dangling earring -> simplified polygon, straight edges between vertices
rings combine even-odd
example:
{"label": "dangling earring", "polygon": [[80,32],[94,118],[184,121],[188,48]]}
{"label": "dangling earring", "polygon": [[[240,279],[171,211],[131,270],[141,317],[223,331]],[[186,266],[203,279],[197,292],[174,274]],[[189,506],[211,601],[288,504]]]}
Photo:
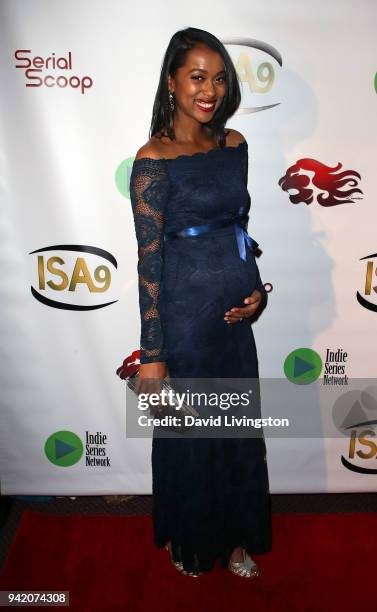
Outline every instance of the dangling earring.
{"label": "dangling earring", "polygon": [[173,92],[169,91],[169,101],[171,110],[173,113],[175,106],[174,97]]}

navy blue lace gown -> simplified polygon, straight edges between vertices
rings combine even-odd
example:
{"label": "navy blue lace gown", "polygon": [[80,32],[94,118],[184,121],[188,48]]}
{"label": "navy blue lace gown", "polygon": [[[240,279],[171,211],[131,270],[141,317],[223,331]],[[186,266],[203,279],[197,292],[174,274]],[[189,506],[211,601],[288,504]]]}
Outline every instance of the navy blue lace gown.
{"label": "navy blue lace gown", "polygon": [[[168,240],[165,234],[217,220],[233,220],[242,205],[249,211],[250,197],[247,188],[248,162],[248,144],[245,140],[238,145],[167,159],[140,158],[134,161],[130,181],[130,193],[138,245],[139,300],[141,321],[140,363],[167,361],[170,378],[258,378],[258,362],[252,327],[248,319],[230,325],[224,319],[225,312],[232,307],[244,305],[243,300],[256,288],[264,291],[253,252],[247,247],[242,259],[233,225],[218,228],[202,235]],[[170,540],[175,561],[182,561],[186,571],[204,571],[212,569],[216,558],[224,568],[234,547],[241,546],[250,554],[271,551],[271,516],[265,438],[159,438],[154,436],[152,442],[153,520],[155,546],[161,547]]]}

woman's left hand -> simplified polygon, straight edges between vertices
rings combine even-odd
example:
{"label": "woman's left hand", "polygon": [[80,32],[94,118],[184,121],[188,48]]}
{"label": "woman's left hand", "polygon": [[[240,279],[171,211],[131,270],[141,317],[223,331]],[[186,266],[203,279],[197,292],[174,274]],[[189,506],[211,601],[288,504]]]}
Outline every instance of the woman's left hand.
{"label": "woman's left hand", "polygon": [[236,307],[232,308],[225,313],[224,320],[228,323],[235,323],[241,321],[246,318],[253,316],[259,307],[262,301],[262,293],[258,290],[254,290],[252,294],[244,299],[244,303],[247,304],[245,307]]}

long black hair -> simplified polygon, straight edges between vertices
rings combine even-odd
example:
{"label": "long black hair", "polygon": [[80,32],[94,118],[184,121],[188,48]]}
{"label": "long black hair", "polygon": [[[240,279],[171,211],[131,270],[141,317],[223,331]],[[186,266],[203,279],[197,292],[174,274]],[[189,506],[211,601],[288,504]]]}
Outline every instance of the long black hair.
{"label": "long black hair", "polygon": [[226,91],[221,104],[210,121],[206,124],[210,129],[219,147],[225,146],[225,133],[224,128],[227,121],[236,111],[240,105],[241,95],[237,73],[231,58],[221,41],[207,31],[191,27],[175,32],[171,39],[165,53],[162,64],[160,78],[154,102],[149,137],[150,138],[159,132],[166,133],[171,139],[175,140],[173,125],[173,113],[170,106],[168,91],[168,76],[174,77],[178,69],[185,64],[187,53],[201,42],[219,53],[223,60],[226,78]]}

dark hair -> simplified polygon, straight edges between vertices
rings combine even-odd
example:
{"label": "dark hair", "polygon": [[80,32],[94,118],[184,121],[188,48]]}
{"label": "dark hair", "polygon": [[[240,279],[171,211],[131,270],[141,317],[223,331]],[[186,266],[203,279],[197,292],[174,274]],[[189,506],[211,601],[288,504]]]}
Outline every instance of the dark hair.
{"label": "dark hair", "polygon": [[240,105],[241,95],[237,74],[231,58],[221,41],[208,32],[197,28],[190,27],[173,34],[165,53],[162,64],[160,78],[154,102],[149,137],[150,138],[158,132],[165,132],[173,141],[175,137],[173,126],[173,113],[170,107],[168,91],[168,75],[174,77],[178,68],[185,64],[187,53],[199,43],[206,45],[220,54],[224,64],[227,85],[225,95],[220,106],[210,121],[206,125],[210,128],[215,139],[220,147],[225,146],[225,133],[224,128],[227,121],[236,111]]}

